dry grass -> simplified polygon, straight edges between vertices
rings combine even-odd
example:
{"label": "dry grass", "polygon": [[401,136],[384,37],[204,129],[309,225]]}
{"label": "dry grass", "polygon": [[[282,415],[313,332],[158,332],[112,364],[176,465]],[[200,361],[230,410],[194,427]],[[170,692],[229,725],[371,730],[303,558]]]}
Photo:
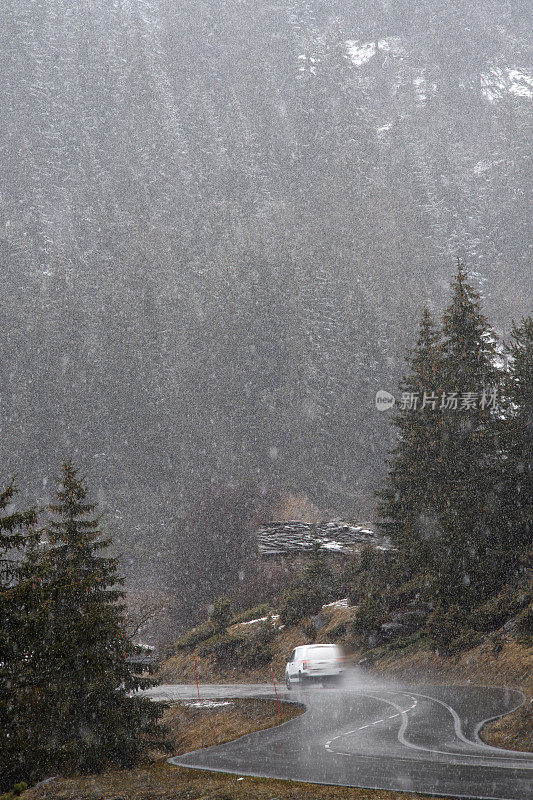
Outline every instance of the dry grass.
{"label": "dry grass", "polygon": [[399,652],[390,654],[372,665],[375,671],[407,681],[459,684],[497,685],[501,686],[533,688],[533,649],[508,639],[500,650],[492,648],[490,641],[475,648],[453,657],[444,657],[425,649],[403,655]]}
{"label": "dry grass", "polygon": [[57,781],[41,789],[26,792],[21,800],[93,800],[417,800],[421,795],[396,792],[323,786],[294,782],[245,777],[240,780],[234,775],[187,770],[162,763],[150,769],[139,769],[130,773],[118,772],[82,779]]}
{"label": "dry grass", "polygon": [[[276,701],[253,699],[236,699],[231,701],[218,701],[232,703],[212,708],[197,707],[184,702],[172,703],[165,713],[163,721],[168,727],[174,754],[182,754],[193,750],[224,743],[253,732],[279,725],[280,719]],[[283,723],[303,713],[303,707],[296,704],[281,702],[280,706],[282,714]]]}
{"label": "dry grass", "polygon": [[[244,778],[238,781],[238,776],[189,770],[171,766],[163,758],[130,771],[116,770],[97,775],[57,780],[29,790],[23,795],[22,800],[415,800],[420,795],[325,786],[267,779]],[[166,711],[165,721],[170,727],[176,754],[221,743],[253,731],[271,727],[279,723],[277,704],[271,701],[255,700],[235,700],[233,705],[202,709],[187,706],[184,702],[174,704]],[[291,704],[281,703],[284,720],[301,713],[301,709]]]}
{"label": "dry grass", "polygon": [[531,691],[524,690],[527,699],[524,705],[514,713],[506,716],[484,727],[481,734],[483,740],[489,744],[506,749],[529,752],[533,752],[533,695]]}

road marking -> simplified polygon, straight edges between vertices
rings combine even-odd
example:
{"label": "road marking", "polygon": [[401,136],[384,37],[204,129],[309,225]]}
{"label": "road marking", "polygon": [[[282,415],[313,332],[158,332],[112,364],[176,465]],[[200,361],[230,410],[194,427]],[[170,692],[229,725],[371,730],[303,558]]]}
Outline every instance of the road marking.
{"label": "road marking", "polygon": [[[455,732],[458,738],[463,742],[469,745],[488,750],[504,752],[509,752],[498,748],[493,747],[481,741],[474,741],[469,739],[463,734],[461,721],[457,713],[454,708],[443,701],[433,697],[417,693],[417,696],[431,701],[441,705],[450,713],[453,719]],[[393,694],[396,692],[387,691],[388,694]],[[402,692],[397,693],[402,694]]]}
{"label": "road marking", "polygon": [[[412,749],[429,753],[473,759],[485,759],[489,764],[492,762],[511,761],[514,763],[507,768],[516,768],[517,760],[514,756],[509,757],[501,756],[480,755],[468,753],[436,750],[414,744],[408,741],[405,736],[408,724],[408,719],[406,715],[403,715],[402,724],[398,733],[398,740],[405,746]],[[460,720],[454,709],[436,698],[424,695],[417,695],[433,701],[443,706],[451,713],[454,720],[454,726],[456,734],[460,740],[471,746],[476,746],[476,743],[469,740],[462,734]],[[533,769],[533,762],[530,767],[526,762],[521,762],[526,764],[525,769]],[[459,764],[462,762],[450,762]]]}
{"label": "road marking", "polygon": [[[408,718],[407,713],[417,705],[416,697],[410,696],[414,703],[408,709],[404,709],[387,699],[363,693],[362,696],[380,700],[394,707],[399,713],[392,716],[397,717],[402,716],[402,723],[398,732],[398,739],[401,744],[408,748],[429,753],[473,759],[486,759],[489,763],[493,761],[513,761],[509,768],[516,768],[518,762],[514,756],[509,757],[501,756],[479,755],[468,753],[435,750],[411,743],[404,737],[408,726]],[[462,732],[459,718],[454,709],[436,698],[424,695],[416,696],[431,700],[445,707],[452,715],[456,734],[460,740],[472,746],[477,744],[467,739]],[[329,741],[328,745],[337,739],[351,734],[368,727],[372,724],[378,724],[385,720],[379,720],[335,737]],[[357,754],[338,751],[333,751],[330,746],[325,747],[334,755],[353,756]],[[520,768],[533,769],[533,763],[530,767],[528,762],[519,762]],[[402,692],[387,691],[388,694],[402,694]],[[448,762],[460,764],[464,762]],[[527,764],[522,768],[521,763]]]}
{"label": "road marking", "polygon": [[[412,710],[417,704],[417,700],[413,697],[410,698],[415,701],[412,706],[405,710],[400,709],[401,713],[395,714],[383,719],[377,720],[359,727],[355,729],[334,737],[325,744],[325,749],[326,749],[333,753],[344,755],[349,755],[344,753],[340,753],[331,749],[331,744],[338,739],[344,736],[347,736],[368,728],[372,725],[380,724],[386,721],[386,719],[392,719],[400,716],[408,711]],[[374,697],[373,699],[381,700],[386,703],[389,703],[389,701],[379,698]]]}

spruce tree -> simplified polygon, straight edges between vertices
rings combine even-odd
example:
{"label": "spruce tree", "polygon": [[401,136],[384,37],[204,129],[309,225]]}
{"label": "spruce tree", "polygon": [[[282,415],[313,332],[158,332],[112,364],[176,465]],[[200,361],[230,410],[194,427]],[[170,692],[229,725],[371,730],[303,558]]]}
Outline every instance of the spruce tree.
{"label": "spruce tree", "polygon": [[321,605],[331,599],[334,582],[327,555],[323,547],[323,542],[319,535],[317,528],[315,526],[310,534],[311,540],[311,546],[309,558],[302,573],[301,585],[308,592],[317,596]]}
{"label": "spruce tree", "polygon": [[51,545],[44,561],[41,604],[42,642],[34,666],[36,675],[41,674],[49,759],[54,768],[98,771],[111,764],[131,767],[145,751],[154,746],[164,746],[157,720],[161,713],[159,706],[133,693],[154,684],[150,679],[136,675],[135,648],[125,636],[122,580],[117,573],[117,559],[109,557],[105,552],[112,541],[101,536],[98,519],[94,518],[95,505],[88,502],[85,481],[69,461],[63,464],[56,503],[50,507],[53,517],[47,532]]}
{"label": "spruce tree", "polygon": [[501,552],[497,520],[499,503],[497,489],[501,476],[502,455],[499,432],[502,404],[499,394],[500,372],[497,366],[496,337],[481,311],[480,298],[469,283],[463,265],[459,262],[452,285],[452,299],[443,316],[442,329],[439,336],[428,312],[424,312],[417,345],[409,360],[410,371],[401,384],[404,402],[393,421],[399,434],[379,508],[384,521],[382,527],[399,549],[402,557],[411,567],[426,573],[432,585],[432,597],[445,608],[455,603],[470,604],[488,594],[505,580],[499,556]]}
{"label": "spruce tree", "polygon": [[533,529],[533,320],[530,316],[521,320],[520,325],[513,324],[510,343],[505,348],[510,361],[505,383],[505,419],[501,422],[502,434],[501,439],[504,458],[502,466],[502,476],[499,492],[500,497],[498,527],[499,533],[500,563],[505,564],[509,573],[516,569],[522,559],[531,556]]}
{"label": "spruce tree", "polygon": [[398,548],[403,562],[418,569],[424,569],[430,561],[433,534],[438,526],[435,521],[438,505],[436,494],[436,463],[438,452],[440,412],[438,407],[439,383],[440,338],[430,311],[426,307],[422,313],[416,345],[407,358],[409,370],[400,383],[401,396],[392,422],[398,433],[397,443],[391,454],[386,485],[378,494],[380,501],[378,508],[382,521],[381,526],[384,532]]}
{"label": "spruce tree", "polygon": [[27,749],[31,733],[29,715],[30,703],[24,680],[26,653],[36,645],[27,639],[27,621],[25,617],[23,598],[31,587],[30,575],[22,576],[22,558],[24,551],[40,536],[35,529],[36,517],[35,508],[20,512],[9,509],[18,490],[13,480],[0,494],[0,791],[8,788],[14,783],[30,776],[30,761]]}
{"label": "spruce tree", "polygon": [[439,534],[434,551],[434,570],[437,580],[437,591],[442,604],[475,601],[491,591],[498,580],[499,565],[494,563],[495,535],[493,523],[500,458],[497,421],[501,411],[499,388],[501,374],[497,366],[496,336],[482,312],[479,294],[470,286],[463,264],[459,260],[452,286],[452,299],[443,316],[441,355],[439,361],[439,382],[442,394],[437,461],[436,490],[439,508]]}
{"label": "spruce tree", "polygon": [[35,507],[21,513],[11,509],[15,497],[19,490],[13,478],[10,483],[0,494],[0,588],[3,590],[12,586],[18,577],[19,561],[16,557],[17,551],[23,551],[28,544],[38,536],[34,528],[36,521],[36,512]]}

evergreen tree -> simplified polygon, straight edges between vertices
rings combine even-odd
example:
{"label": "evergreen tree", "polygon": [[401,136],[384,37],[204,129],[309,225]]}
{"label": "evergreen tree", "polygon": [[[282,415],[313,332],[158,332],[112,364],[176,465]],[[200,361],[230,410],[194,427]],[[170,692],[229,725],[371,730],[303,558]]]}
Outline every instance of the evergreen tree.
{"label": "evergreen tree", "polygon": [[301,586],[310,593],[317,595],[319,599],[320,606],[331,599],[333,586],[334,582],[327,555],[323,548],[322,541],[315,527],[311,533],[311,546],[310,557],[302,573]]}
{"label": "evergreen tree", "polygon": [[379,509],[384,519],[382,527],[399,548],[403,559],[412,567],[426,572],[431,581],[433,597],[445,608],[454,603],[468,603],[489,593],[506,579],[498,557],[501,551],[497,520],[498,496],[496,490],[500,479],[502,456],[497,426],[503,409],[498,393],[500,374],[497,365],[496,337],[482,313],[479,296],[469,284],[463,265],[459,262],[452,285],[452,299],[443,316],[442,332],[439,336],[428,312],[424,311],[417,345],[409,361],[410,371],[401,384],[403,402],[394,420],[399,435]]}
{"label": "evergreen tree", "polygon": [[438,470],[436,487],[439,507],[439,533],[434,550],[434,569],[437,579],[437,590],[444,605],[460,600],[475,599],[491,591],[498,580],[500,565],[494,563],[495,547],[495,532],[492,524],[496,501],[495,493],[501,456],[499,445],[497,420],[501,412],[501,400],[498,395],[501,375],[497,367],[496,337],[481,310],[479,294],[469,285],[464,265],[459,260],[452,286],[452,299],[443,316],[441,355],[439,362],[439,381],[442,392],[437,462]]}
{"label": "evergreen tree", "polygon": [[101,536],[98,520],[93,515],[96,506],[86,501],[87,491],[84,480],[69,460],[63,465],[56,505],[50,506],[54,517],[48,530],[50,547],[42,566],[41,594],[37,622],[42,638],[40,646],[32,661],[36,682],[40,675],[41,705],[49,762],[56,769],[97,771],[112,763],[130,767],[152,746],[164,746],[157,721],[161,714],[159,707],[146,699],[131,694],[154,684],[150,679],[136,675],[135,648],[125,636],[122,579],[117,576],[117,559],[108,557],[104,552],[111,542]]}
{"label": "evergreen tree", "polygon": [[29,705],[22,678],[25,667],[25,654],[29,644],[24,635],[27,629],[22,599],[31,584],[30,576],[21,576],[21,555],[40,535],[35,531],[36,515],[35,509],[19,512],[9,509],[18,490],[13,480],[0,494],[0,792],[28,775],[28,755],[27,750],[29,734],[27,709]]}
{"label": "evergreen tree", "polygon": [[[468,282],[468,277],[463,264],[458,259],[457,270],[452,283],[452,299],[443,316],[442,337],[442,372],[444,380],[443,390],[460,392],[478,391],[498,387],[501,376],[496,365],[496,335],[482,312],[480,296]],[[487,417],[480,403],[476,405],[481,420]]]}
{"label": "evergreen tree", "polygon": [[318,614],[321,610],[323,604],[332,598],[332,592],[334,584],[333,576],[317,530],[315,528],[311,533],[311,549],[308,560],[304,567],[297,575],[289,591],[285,593],[280,609],[280,620],[283,625],[296,625],[305,617]]}
{"label": "evergreen tree", "polygon": [[499,544],[501,553],[500,560],[508,565],[508,572],[516,568],[521,558],[531,552],[533,523],[533,318],[530,316],[521,320],[521,325],[513,325],[510,344],[505,348],[509,359],[509,369],[506,376],[505,395],[505,419],[502,424],[502,445],[504,456],[502,481],[499,490],[501,501],[499,506],[500,516],[496,523],[501,534]]}
{"label": "evergreen tree", "polygon": [[215,599],[212,610],[209,615],[209,619],[216,634],[225,635],[231,622],[232,616],[231,604],[226,598],[221,597],[216,599]]}
{"label": "evergreen tree", "polygon": [[386,486],[378,495],[380,499],[378,509],[383,520],[381,527],[399,549],[403,560],[409,565],[422,568],[429,563],[437,509],[436,486],[436,466],[439,435],[440,412],[438,408],[439,377],[440,343],[439,335],[430,311],[426,307],[422,314],[416,346],[408,357],[409,370],[400,383],[401,397],[397,411],[392,421],[398,432],[397,446],[392,450]]}
{"label": "evergreen tree", "polygon": [[34,528],[36,521],[36,512],[35,507],[21,513],[11,509],[14,498],[18,491],[14,478],[6,488],[0,494],[0,588],[3,590],[12,586],[18,575],[19,561],[15,557],[16,551],[22,551],[28,544],[38,536]]}

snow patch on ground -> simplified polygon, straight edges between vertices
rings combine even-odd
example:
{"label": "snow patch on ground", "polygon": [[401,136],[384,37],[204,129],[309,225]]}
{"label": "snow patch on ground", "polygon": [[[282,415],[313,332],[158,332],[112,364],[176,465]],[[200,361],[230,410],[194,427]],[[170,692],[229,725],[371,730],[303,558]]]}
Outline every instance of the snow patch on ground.
{"label": "snow patch on ground", "polygon": [[346,41],[346,45],[349,57],[355,66],[361,66],[369,61],[376,53],[378,49],[384,53],[395,58],[402,56],[405,52],[399,37],[391,37],[375,41],[371,41],[363,42],[359,40],[350,40]]}
{"label": "snow patch on ground", "polygon": [[413,80],[413,84],[417,95],[418,101],[420,105],[425,105],[427,98],[427,82],[425,76],[421,74]]}
{"label": "snow patch on ground", "polygon": [[322,606],[323,609],[332,608],[348,608],[349,606],[348,598],[344,598],[330,603]]}
{"label": "snow patch on ground", "polygon": [[299,66],[298,72],[302,75],[304,73],[309,73],[316,76],[316,66],[319,60],[313,56],[309,56],[305,54],[301,54],[298,56]]}
{"label": "snow patch on ground", "polygon": [[516,95],[531,98],[533,98],[533,76],[519,70],[511,69],[507,71],[508,73],[508,77],[511,83],[509,90]]}
{"label": "snow patch on ground", "polygon": [[206,700],[202,701],[196,701],[184,703],[186,707],[203,708],[216,708],[224,706],[233,706],[235,702],[231,701]]}
{"label": "snow patch on ground", "polygon": [[393,123],[389,123],[387,124],[382,126],[377,129],[377,135],[381,135],[385,133],[390,130],[393,126]]}
{"label": "snow patch on ground", "polygon": [[342,545],[340,543],[333,541],[329,541],[322,545],[322,549],[342,551],[344,549]]}
{"label": "snow patch on ground", "polygon": [[474,166],[473,170],[476,175],[481,175],[492,167],[492,162],[488,160],[481,160]]}
{"label": "snow patch on ground", "polygon": [[502,98],[503,94],[508,93],[528,99],[533,99],[533,75],[518,69],[511,69],[493,68],[489,72],[481,74],[481,91],[490,103],[494,104]]}
{"label": "snow patch on ground", "polygon": [[[237,627],[251,625],[264,622],[270,619],[267,616],[248,621],[239,623],[237,623]],[[273,624],[279,619],[279,615],[271,615],[270,618]]]}
{"label": "snow patch on ground", "polygon": [[347,44],[348,53],[353,64],[357,66],[360,66],[369,61],[375,54],[376,50],[374,42],[359,43],[352,41],[348,41]]}

